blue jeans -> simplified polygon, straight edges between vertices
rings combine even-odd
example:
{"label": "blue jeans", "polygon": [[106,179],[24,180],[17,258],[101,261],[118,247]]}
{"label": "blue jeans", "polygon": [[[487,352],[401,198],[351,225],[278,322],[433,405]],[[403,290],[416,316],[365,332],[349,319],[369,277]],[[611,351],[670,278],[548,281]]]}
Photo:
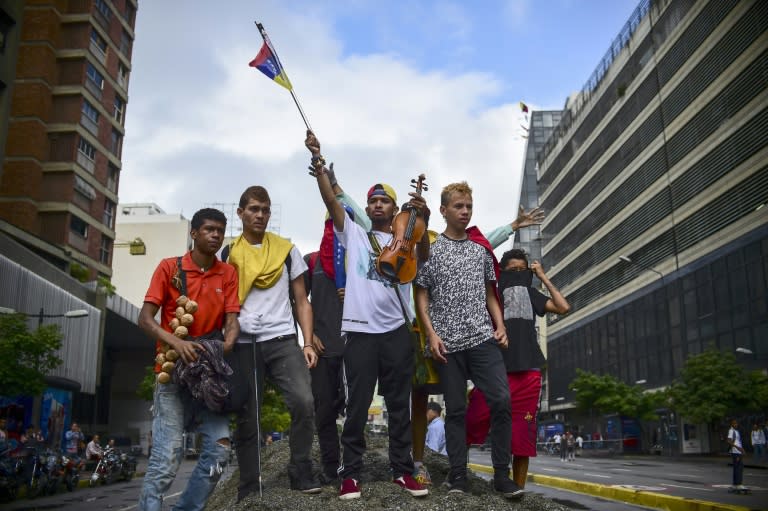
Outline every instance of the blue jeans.
{"label": "blue jeans", "polygon": [[732,475],[732,482],[733,486],[737,486],[742,484],[743,478],[743,458],[742,454],[738,453],[731,453],[732,457],[733,470]]}
{"label": "blue jeans", "polygon": [[754,462],[757,463],[763,460],[765,456],[765,445],[763,444],[753,444],[754,452]]}
{"label": "blue jeans", "polygon": [[[182,436],[184,431],[184,409],[178,387],[174,384],[157,384],[154,397],[152,432],[153,444],[137,508],[142,511],[161,511],[164,493],[168,491],[176,475],[183,456]],[[221,439],[229,439],[229,421],[227,416],[215,414],[203,406],[195,404],[193,425],[202,438],[202,448],[197,465],[191,475],[184,491],[173,509],[181,511],[202,510],[220,477],[220,472],[216,468],[225,466],[228,460],[230,447],[216,442]]]}

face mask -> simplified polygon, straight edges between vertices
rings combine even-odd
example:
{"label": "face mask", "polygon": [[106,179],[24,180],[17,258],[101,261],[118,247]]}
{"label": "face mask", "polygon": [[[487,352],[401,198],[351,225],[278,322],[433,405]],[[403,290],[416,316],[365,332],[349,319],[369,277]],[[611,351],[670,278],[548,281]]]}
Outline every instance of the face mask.
{"label": "face mask", "polygon": [[527,268],[526,270],[518,271],[505,270],[500,272],[499,286],[503,288],[518,286],[527,287],[532,287],[533,271]]}

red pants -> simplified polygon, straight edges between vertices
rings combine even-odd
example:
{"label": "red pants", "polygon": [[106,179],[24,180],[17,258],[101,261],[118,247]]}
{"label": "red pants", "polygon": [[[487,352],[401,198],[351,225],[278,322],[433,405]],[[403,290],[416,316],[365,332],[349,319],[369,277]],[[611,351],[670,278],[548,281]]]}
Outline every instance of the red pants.
{"label": "red pants", "polygon": [[[530,370],[511,373],[507,373],[507,377],[511,399],[512,430],[511,453],[515,456],[525,456],[532,457],[536,456],[537,423],[536,419],[541,389],[541,372],[536,370]],[[483,444],[489,431],[490,425],[490,411],[487,405],[483,394],[478,388],[474,388],[469,395],[469,401],[466,413],[466,438],[467,444]]]}

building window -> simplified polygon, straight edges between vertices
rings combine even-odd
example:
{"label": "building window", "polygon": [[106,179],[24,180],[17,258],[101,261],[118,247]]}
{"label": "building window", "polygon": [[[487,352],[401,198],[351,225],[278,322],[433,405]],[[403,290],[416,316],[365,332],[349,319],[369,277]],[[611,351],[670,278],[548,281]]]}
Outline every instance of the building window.
{"label": "building window", "polygon": [[81,136],[78,145],[78,151],[87,157],[91,160],[95,160],[96,150],[94,146],[88,142]]}
{"label": "building window", "polygon": [[88,225],[85,221],[74,215],[71,215],[70,220],[70,231],[84,238],[87,238],[88,230]]}
{"label": "building window", "polygon": [[106,63],[106,55],[108,46],[107,43],[99,34],[94,28],[91,29],[90,44],[89,49],[100,61],[102,64]]}
{"label": "building window", "polygon": [[111,17],[111,10],[104,0],[95,0],[94,4],[98,12],[101,13],[108,21]]}
{"label": "building window", "polygon": [[93,94],[98,98],[101,99],[104,85],[104,79],[102,75],[97,71],[94,65],[89,62],[88,61],[86,69],[86,88]]}
{"label": "building window", "polygon": [[129,57],[131,48],[131,38],[129,34],[124,30],[121,33],[120,45],[120,49],[121,53],[127,57]]}
{"label": "building window", "polygon": [[113,116],[118,123],[122,125],[123,123],[125,103],[117,94],[114,100],[114,109]]}
{"label": "building window", "polygon": [[93,174],[95,170],[95,162],[96,150],[94,146],[89,143],[81,136],[78,143],[77,163],[84,168]]}
{"label": "building window", "polygon": [[110,262],[110,258],[112,247],[112,240],[108,237],[106,235],[102,235],[100,247],[100,255],[99,259],[102,264],[109,266]]}
{"label": "building window", "polygon": [[0,54],[4,54],[8,37],[12,29],[16,22],[4,11],[0,9]]}
{"label": "building window", "polygon": [[98,130],[99,114],[96,108],[91,103],[86,100],[83,100],[81,120],[81,124],[93,134],[98,136]]}
{"label": "building window", "polygon": [[114,193],[118,192],[117,191],[118,182],[119,174],[119,169],[110,163],[108,167],[107,180],[107,188]]}
{"label": "building window", "polygon": [[112,230],[114,221],[115,209],[115,204],[108,199],[105,199],[103,217],[103,224]]}
{"label": "building window", "polygon": [[118,64],[118,69],[117,82],[123,89],[128,90],[128,71],[126,67],[121,63]]}
{"label": "building window", "polygon": [[110,150],[115,156],[120,157],[122,142],[122,135],[113,128],[111,135]]}
{"label": "building window", "polygon": [[125,15],[125,19],[128,21],[129,25],[133,25],[135,20],[136,9],[135,8],[130,1],[131,0],[126,0]]}

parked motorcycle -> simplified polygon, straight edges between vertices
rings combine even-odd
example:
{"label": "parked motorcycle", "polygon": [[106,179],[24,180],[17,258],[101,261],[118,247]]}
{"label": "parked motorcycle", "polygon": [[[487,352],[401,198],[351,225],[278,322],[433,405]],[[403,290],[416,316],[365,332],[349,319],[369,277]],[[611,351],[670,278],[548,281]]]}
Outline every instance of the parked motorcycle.
{"label": "parked motorcycle", "polygon": [[89,486],[93,487],[100,483],[103,484],[110,484],[116,479],[118,472],[118,467],[119,457],[113,448],[107,447],[104,451],[95,468],[89,480]]}
{"label": "parked motorcycle", "polygon": [[48,478],[46,462],[42,449],[35,447],[26,447],[22,454],[22,463],[21,468],[22,478],[27,487],[27,496],[30,498],[35,498],[48,487]]}
{"label": "parked motorcycle", "polygon": [[62,464],[64,471],[64,482],[68,491],[72,492],[78,485],[80,477],[80,470],[84,467],[84,463],[77,455],[64,455],[62,458]]}
{"label": "parked motorcycle", "polygon": [[136,471],[137,462],[135,457],[116,449],[107,447],[104,452],[89,480],[89,485],[92,487],[98,484],[109,484],[121,479],[128,480],[132,479]]}
{"label": "parked motorcycle", "polygon": [[44,453],[43,457],[44,461],[44,469],[47,475],[47,481],[43,488],[44,494],[50,495],[54,495],[64,478],[64,470],[61,461],[62,457],[60,453],[50,449],[47,449]]}
{"label": "parked motorcycle", "polygon": [[130,480],[134,477],[136,470],[137,466],[137,462],[136,457],[130,454],[123,452],[118,451],[120,460],[119,464],[120,470],[120,477],[124,480]]}
{"label": "parked motorcycle", "polygon": [[10,456],[10,448],[7,443],[1,441],[0,446],[0,502],[7,501],[13,501],[17,496],[19,484],[21,480],[22,463],[20,458],[14,458]]}

